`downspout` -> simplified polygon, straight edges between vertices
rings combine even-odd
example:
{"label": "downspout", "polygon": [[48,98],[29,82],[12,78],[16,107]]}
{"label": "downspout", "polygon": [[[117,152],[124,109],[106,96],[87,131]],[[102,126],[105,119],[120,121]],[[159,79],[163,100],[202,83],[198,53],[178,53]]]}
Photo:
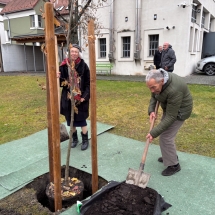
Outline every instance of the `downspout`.
{"label": "downspout", "polygon": [[109,51],[108,58],[109,56],[109,61],[112,61],[114,59],[113,56],[113,49],[114,41],[113,37],[114,39],[113,34],[114,34],[113,25],[113,21],[114,15],[113,17],[114,9],[114,0],[109,1],[111,2],[110,7],[110,17],[108,18],[110,18],[109,22],[110,20],[109,25]]}
{"label": "downspout", "polygon": [[7,17],[5,13],[4,15],[8,20],[8,24],[9,34],[9,38],[8,38],[10,42],[11,34],[10,21],[9,17],[8,16]]}
{"label": "downspout", "polygon": [[136,0],[136,18],[135,23],[136,21],[135,26],[135,49],[134,58],[137,60],[141,59],[140,58],[140,50],[141,44],[140,44],[141,28],[141,14],[142,4],[142,0]]}

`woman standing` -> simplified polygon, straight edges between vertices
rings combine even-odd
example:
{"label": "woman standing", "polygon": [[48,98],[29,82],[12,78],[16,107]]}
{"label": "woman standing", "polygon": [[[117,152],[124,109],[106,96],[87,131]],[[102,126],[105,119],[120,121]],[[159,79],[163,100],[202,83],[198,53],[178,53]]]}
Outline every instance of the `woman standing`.
{"label": "woman standing", "polygon": [[[82,137],[82,141],[81,150],[86,150],[89,144],[88,137],[88,132],[86,119],[88,118],[89,114],[89,110],[90,88],[90,73],[88,65],[84,61],[81,57],[81,47],[74,43],[70,49],[70,57],[71,61],[75,63],[74,70],[74,87],[73,91],[75,104],[74,105],[74,113],[73,132],[73,136],[72,148],[77,147],[78,139],[76,127],[81,127],[82,131],[81,133]],[[70,126],[71,118],[71,100],[70,89],[68,69],[69,59],[65,59],[61,64],[59,69],[60,71],[60,86],[63,88],[62,91],[60,109],[60,113],[65,116],[66,121],[68,126]]]}
{"label": "woman standing", "polygon": [[161,62],[162,48],[162,46],[160,46],[159,45],[158,50],[155,51],[154,57],[153,62],[154,60],[154,65],[156,66],[156,70],[157,69],[161,68],[160,64]]}

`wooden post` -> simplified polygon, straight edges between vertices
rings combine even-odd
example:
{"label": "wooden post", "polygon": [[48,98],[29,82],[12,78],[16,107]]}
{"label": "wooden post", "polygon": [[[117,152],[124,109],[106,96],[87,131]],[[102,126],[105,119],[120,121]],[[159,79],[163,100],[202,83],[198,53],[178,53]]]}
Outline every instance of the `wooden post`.
{"label": "wooden post", "polygon": [[91,124],[91,147],[92,167],[92,193],[95,193],[98,189],[98,173],[97,154],[97,135],[96,116],[96,67],[95,48],[95,44],[94,25],[94,21],[92,20],[91,19],[88,25],[88,36],[89,50],[90,70],[90,102],[91,112],[90,116]]}
{"label": "wooden post", "polygon": [[50,94],[48,88],[49,90],[49,83],[48,74],[47,57],[46,59],[46,64],[45,62],[46,70],[46,86],[47,92],[46,90],[47,94],[47,114],[48,130],[48,143],[49,159],[49,173],[50,181],[53,182],[54,182],[53,164],[53,150],[51,142],[51,135],[52,137],[51,130],[51,122],[50,105]]}
{"label": "wooden post", "polygon": [[59,117],[58,96],[57,90],[56,73],[56,66],[55,47],[54,24],[54,19],[53,4],[48,2],[45,5],[45,39],[47,55],[47,73],[48,81],[47,96],[49,96],[48,103],[49,101],[48,107],[49,109],[47,114],[48,116],[48,124],[50,132],[49,135],[49,146],[53,151],[52,156],[53,172],[54,180],[55,194],[54,192],[55,211],[62,209],[61,190],[61,170],[60,147],[60,128]]}
{"label": "wooden post", "polygon": [[[55,36],[55,49],[56,63],[56,74],[57,76],[59,72],[59,68],[58,55],[58,49],[57,40],[57,36]],[[61,99],[60,91],[60,87],[59,78],[57,78],[57,86],[58,98],[59,112],[60,114],[60,97]]]}

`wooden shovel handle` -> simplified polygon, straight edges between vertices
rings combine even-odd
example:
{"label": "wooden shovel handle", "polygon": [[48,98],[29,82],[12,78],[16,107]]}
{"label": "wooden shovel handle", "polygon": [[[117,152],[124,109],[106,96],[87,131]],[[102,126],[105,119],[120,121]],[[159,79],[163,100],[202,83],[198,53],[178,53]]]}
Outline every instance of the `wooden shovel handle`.
{"label": "wooden shovel handle", "polygon": [[[150,145],[149,138],[147,138],[146,143],[143,154],[141,162],[143,164],[145,164],[145,162],[149,146]],[[155,120],[155,116],[152,120],[150,127],[149,133],[151,131],[154,126]],[[159,101],[157,101],[155,109],[155,114],[156,116],[158,111],[159,105]]]}
{"label": "wooden shovel handle", "polygon": [[[149,132],[151,131],[154,126],[155,120],[156,118],[155,117],[151,120],[153,121],[151,122]],[[157,116],[159,105],[159,101],[157,101],[155,109],[155,115],[156,117]]]}

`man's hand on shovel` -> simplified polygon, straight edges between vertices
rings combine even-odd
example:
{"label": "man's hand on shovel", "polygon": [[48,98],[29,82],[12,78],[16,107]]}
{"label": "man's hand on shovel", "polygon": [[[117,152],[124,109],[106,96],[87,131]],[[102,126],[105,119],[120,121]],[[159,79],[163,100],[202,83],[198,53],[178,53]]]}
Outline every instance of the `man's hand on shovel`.
{"label": "man's hand on shovel", "polygon": [[[154,122],[156,118],[157,117],[155,112],[151,112],[150,115],[150,121],[151,125],[155,123]],[[154,138],[152,137],[150,133],[148,133],[146,137],[146,139],[149,139],[150,144],[152,142]],[[151,126],[150,131],[152,128]]]}
{"label": "man's hand on shovel", "polygon": [[148,139],[149,139],[150,144],[152,142],[154,138],[152,137],[150,133],[148,133],[146,137]]}
{"label": "man's hand on shovel", "polygon": [[150,115],[150,123],[152,123],[157,117],[155,112],[151,112]]}

